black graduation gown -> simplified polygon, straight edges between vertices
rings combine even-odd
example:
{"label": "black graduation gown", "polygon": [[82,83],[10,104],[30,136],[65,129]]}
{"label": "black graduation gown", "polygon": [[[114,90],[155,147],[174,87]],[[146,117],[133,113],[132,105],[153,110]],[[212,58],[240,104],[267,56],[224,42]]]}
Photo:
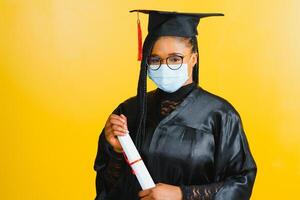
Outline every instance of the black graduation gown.
{"label": "black graduation gown", "polygon": [[[157,89],[147,93],[147,107],[146,138],[144,138],[143,148],[140,153],[155,183],[164,183],[183,187],[196,186],[208,187],[214,183],[222,182],[221,188],[214,194],[213,199],[218,200],[246,200],[250,198],[257,171],[256,164],[250,151],[240,116],[236,110],[228,101],[197,86],[186,97],[171,113],[160,121],[158,121],[155,111],[157,93]],[[98,150],[94,165],[94,168],[97,172],[97,177],[100,182],[96,180],[97,194],[96,199],[102,199],[134,200],[139,199],[138,194],[141,188],[135,176],[128,165],[124,165],[121,172],[121,176],[113,188],[108,189],[101,177],[109,160],[118,157],[113,154],[110,147],[104,137],[104,128],[103,128],[98,141]],[[119,114],[123,113],[127,117],[128,123],[128,128],[134,141],[135,134],[137,107],[137,98],[134,96],[121,103],[112,113]]]}

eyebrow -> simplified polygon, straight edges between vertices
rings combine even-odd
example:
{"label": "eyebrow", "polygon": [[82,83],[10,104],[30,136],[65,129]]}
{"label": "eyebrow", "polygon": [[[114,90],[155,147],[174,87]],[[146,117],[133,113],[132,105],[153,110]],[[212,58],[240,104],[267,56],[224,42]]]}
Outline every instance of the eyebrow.
{"label": "eyebrow", "polygon": [[[181,53],[173,52],[168,54],[169,56],[174,55],[184,55]],[[151,54],[151,56],[160,56],[156,54],[155,54]]]}

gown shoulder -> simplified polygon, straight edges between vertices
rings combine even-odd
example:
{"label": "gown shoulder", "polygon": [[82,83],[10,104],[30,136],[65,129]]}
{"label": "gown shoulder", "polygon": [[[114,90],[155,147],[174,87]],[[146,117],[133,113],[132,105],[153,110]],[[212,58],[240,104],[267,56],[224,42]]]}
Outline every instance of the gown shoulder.
{"label": "gown shoulder", "polygon": [[207,107],[216,111],[221,111],[227,113],[231,113],[240,117],[239,113],[233,104],[226,98],[215,93],[209,91],[199,86],[198,88],[201,95],[199,95],[200,100],[197,102],[201,103],[206,102]]}

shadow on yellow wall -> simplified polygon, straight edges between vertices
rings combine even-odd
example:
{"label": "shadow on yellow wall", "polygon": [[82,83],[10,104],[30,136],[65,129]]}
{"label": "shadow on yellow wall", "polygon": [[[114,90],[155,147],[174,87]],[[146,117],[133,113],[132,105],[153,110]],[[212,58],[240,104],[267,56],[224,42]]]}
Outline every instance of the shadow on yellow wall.
{"label": "shadow on yellow wall", "polygon": [[[249,0],[241,1],[226,0],[219,2],[193,0],[189,1],[107,1],[59,0],[41,1],[1,0],[0,5],[0,82],[1,90],[0,107],[0,149],[1,155],[0,180],[0,189],[1,199],[25,200],[40,199],[75,199],[93,199],[95,194],[95,174],[93,167],[99,133],[111,111],[122,101],[136,94],[139,63],[137,62],[136,15],[127,12],[131,9],[139,8],[196,12],[223,12],[225,17],[201,21],[199,26],[200,70],[200,86],[229,100],[240,112],[251,149],[258,165],[258,173],[252,197],[253,200],[269,199],[297,199],[300,179],[300,136],[298,128],[300,116],[299,89],[300,60],[298,55],[300,51],[300,14],[298,10],[300,2],[295,0],[285,1],[262,0],[255,3]],[[147,30],[147,16],[141,16],[144,34]],[[155,86],[149,81],[149,91]]]}

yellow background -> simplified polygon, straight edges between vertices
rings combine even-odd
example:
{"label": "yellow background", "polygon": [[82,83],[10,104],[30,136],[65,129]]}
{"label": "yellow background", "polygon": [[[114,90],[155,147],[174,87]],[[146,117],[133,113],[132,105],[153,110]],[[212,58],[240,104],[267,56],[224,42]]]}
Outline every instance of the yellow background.
{"label": "yellow background", "polygon": [[[71,199],[75,200],[91,199],[95,198],[95,174],[93,164],[96,155],[98,136],[109,114],[119,103],[136,94],[138,76],[136,14],[127,12],[135,8],[170,10],[193,12],[223,12],[226,16],[206,18],[201,21],[198,27],[200,55],[200,85],[206,89],[227,99],[234,105],[241,115],[250,146],[258,166],[258,172],[251,200],[278,199],[298,199],[300,184],[300,137],[299,133],[300,105],[299,101],[300,45],[300,2],[296,0],[242,0],[205,1],[195,0],[186,1],[166,0],[125,1],[83,0],[0,0],[0,85],[1,89],[0,132],[0,199],[22,200],[51,199],[62,200]],[[147,31],[147,16],[140,14],[144,39]],[[154,85],[149,81],[148,91],[154,89]]]}

